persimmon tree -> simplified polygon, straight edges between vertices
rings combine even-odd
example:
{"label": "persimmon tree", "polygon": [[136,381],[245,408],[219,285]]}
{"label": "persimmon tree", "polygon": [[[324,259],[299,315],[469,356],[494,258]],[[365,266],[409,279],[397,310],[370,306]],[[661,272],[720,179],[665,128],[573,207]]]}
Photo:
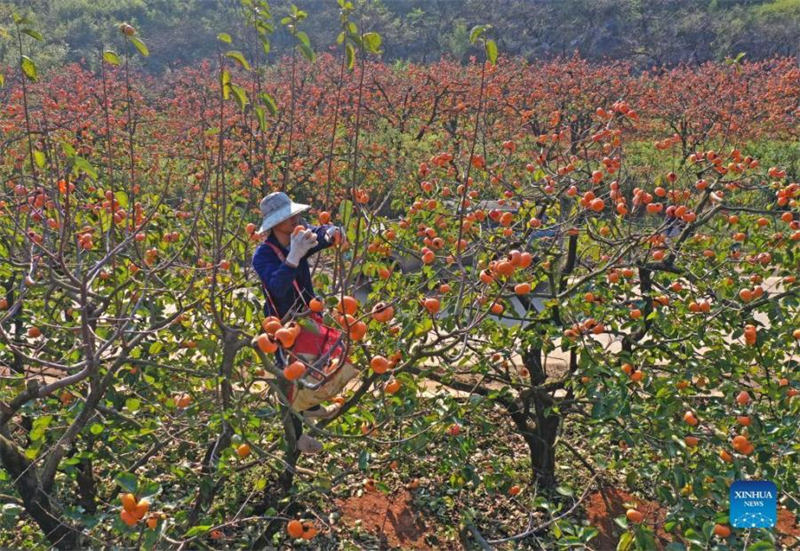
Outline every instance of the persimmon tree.
{"label": "persimmon tree", "polygon": [[[539,521],[482,539],[495,546],[544,532],[576,508],[595,482],[602,488],[621,483],[670,507],[664,530],[687,547],[740,537],[725,530],[724,494],[733,477],[768,477],[790,496],[796,491],[797,363],[797,242],[800,236],[796,174],[755,152],[760,141],[794,136],[797,69],[785,61],[681,67],[655,75],[634,75],[624,64],[594,65],[574,57],[532,66],[498,56],[488,27],[478,25],[470,36],[482,53],[481,62],[388,66],[380,61],[381,36],[358,28],[354,5],[342,0],[338,54],[316,54],[300,28],[306,15],[295,9],[284,20],[295,40],[291,57],[265,65],[275,22],[267,2],[244,0],[248,29],[243,38],[219,33],[217,58],[157,81],[139,76],[134,59],[149,50],[132,25],[120,25],[120,44],[98,47],[97,72],[74,66],[41,76],[25,45],[39,35],[25,19],[15,21],[20,67],[4,70],[0,219],[0,361],[0,446],[2,499],[40,527],[31,540],[66,547],[106,542],[180,547],[237,537],[263,545],[329,532],[323,506],[335,486],[366,476],[362,491],[385,490],[393,471],[444,481],[449,496],[471,505],[452,513],[463,523],[462,540],[478,540],[490,513],[472,505],[485,495],[512,500],[541,514]],[[278,188],[315,205],[310,221],[345,226],[349,242],[317,257],[315,309],[347,335],[348,348],[362,375],[338,400],[343,406],[337,418],[304,427],[326,443],[325,470],[297,453],[286,374],[270,353],[279,346],[275,320],[262,320],[260,288],[250,266],[260,197]],[[654,520],[630,513],[624,544],[652,548]],[[563,464],[588,471],[586,487],[559,473]],[[574,523],[571,542],[589,542],[596,533]],[[527,448],[526,458],[514,456],[513,441]],[[697,82],[694,96],[679,86]]]}

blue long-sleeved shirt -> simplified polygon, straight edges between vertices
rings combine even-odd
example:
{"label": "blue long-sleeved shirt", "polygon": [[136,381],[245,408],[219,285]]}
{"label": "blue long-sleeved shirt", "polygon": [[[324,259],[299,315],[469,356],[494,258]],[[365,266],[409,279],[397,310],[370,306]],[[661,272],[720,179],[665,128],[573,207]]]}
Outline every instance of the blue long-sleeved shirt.
{"label": "blue long-sleeved shirt", "polygon": [[[309,256],[332,245],[324,236],[332,225],[308,226],[317,236],[318,243],[307,252],[296,267],[289,266],[277,256],[275,252],[266,242],[259,245],[253,255],[252,265],[279,312],[273,312],[269,300],[265,301],[264,312],[265,316],[274,315],[282,318],[299,299],[298,293],[293,284],[295,279],[306,303],[314,297],[314,293],[308,261]],[[286,258],[290,251],[279,243],[272,231],[266,241],[276,245]]]}

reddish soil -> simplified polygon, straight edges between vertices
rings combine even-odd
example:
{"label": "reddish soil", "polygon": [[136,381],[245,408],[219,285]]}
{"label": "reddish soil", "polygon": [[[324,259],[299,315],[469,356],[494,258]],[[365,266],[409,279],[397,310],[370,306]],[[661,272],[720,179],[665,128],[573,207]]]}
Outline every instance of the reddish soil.
{"label": "reddish soil", "polygon": [[336,503],[342,513],[342,520],[347,526],[352,526],[356,520],[361,520],[361,528],[379,538],[381,542],[381,549],[397,548],[406,549],[429,550],[434,549],[424,541],[429,533],[425,524],[418,513],[414,511],[411,494],[404,490],[388,496],[376,491],[366,492],[361,496],[353,496],[344,500],[337,500]]}
{"label": "reddish soil", "polygon": [[800,543],[800,526],[795,515],[787,509],[779,508],[777,518],[776,531],[783,536],[780,540],[782,544],[788,548],[796,548]]}
{"label": "reddish soil", "polygon": [[[627,508],[623,503],[636,503],[635,508],[644,514],[644,523],[652,527],[656,535],[659,550],[672,540],[672,536],[662,529],[666,515],[666,509],[653,502],[641,499],[621,490],[615,489],[605,489],[605,500],[600,492],[595,492],[589,496],[585,508],[587,516],[591,524],[599,530],[600,534],[592,543],[597,551],[613,551],[616,547],[621,531],[620,527],[614,523],[614,518],[625,515]],[[609,501],[608,508],[605,501]]]}
{"label": "reddish soil", "polygon": [[[586,513],[590,523],[600,531],[599,535],[593,542],[597,551],[613,551],[616,547],[621,530],[614,522],[614,517],[625,516],[626,508],[623,503],[637,503],[637,509],[645,515],[645,523],[651,526],[655,531],[660,549],[673,540],[672,536],[663,531],[662,527],[666,516],[666,509],[653,502],[637,498],[626,492],[616,489],[608,489],[605,495],[611,506],[609,511],[600,492],[595,492],[588,497],[586,508]],[[784,508],[779,508],[775,531],[782,536],[780,541],[783,546],[794,549],[800,547],[800,526],[795,515],[790,511]]]}

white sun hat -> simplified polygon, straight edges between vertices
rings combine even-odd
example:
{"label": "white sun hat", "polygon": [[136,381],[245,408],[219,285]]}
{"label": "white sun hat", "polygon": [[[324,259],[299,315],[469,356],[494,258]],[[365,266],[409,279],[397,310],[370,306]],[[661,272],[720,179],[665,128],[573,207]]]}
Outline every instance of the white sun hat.
{"label": "white sun hat", "polygon": [[309,209],[310,205],[293,202],[284,192],[273,192],[263,198],[260,203],[260,208],[261,212],[264,217],[260,227],[257,233],[263,233],[296,214],[303,212]]}

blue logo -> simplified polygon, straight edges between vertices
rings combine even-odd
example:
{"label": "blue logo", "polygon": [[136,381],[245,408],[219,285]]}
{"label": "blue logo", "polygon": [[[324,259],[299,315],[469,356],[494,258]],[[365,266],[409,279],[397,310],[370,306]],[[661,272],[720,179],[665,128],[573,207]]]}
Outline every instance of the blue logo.
{"label": "blue logo", "polygon": [[777,489],[774,483],[767,481],[735,481],[730,488],[730,517],[731,525],[736,528],[765,528],[772,527],[776,524],[777,516]]}

